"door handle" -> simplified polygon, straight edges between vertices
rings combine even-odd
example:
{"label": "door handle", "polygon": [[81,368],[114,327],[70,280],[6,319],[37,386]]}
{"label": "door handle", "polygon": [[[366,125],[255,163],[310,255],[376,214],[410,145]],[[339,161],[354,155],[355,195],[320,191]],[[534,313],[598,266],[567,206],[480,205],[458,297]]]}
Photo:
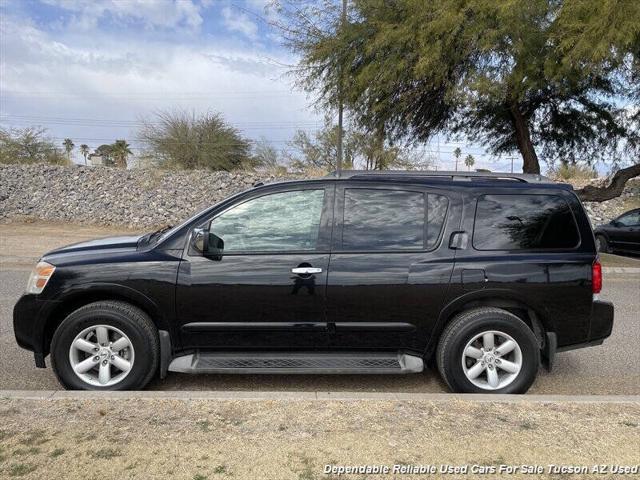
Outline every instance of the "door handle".
{"label": "door handle", "polygon": [[295,274],[315,274],[322,273],[322,268],[312,267],[297,267],[291,269],[291,272]]}

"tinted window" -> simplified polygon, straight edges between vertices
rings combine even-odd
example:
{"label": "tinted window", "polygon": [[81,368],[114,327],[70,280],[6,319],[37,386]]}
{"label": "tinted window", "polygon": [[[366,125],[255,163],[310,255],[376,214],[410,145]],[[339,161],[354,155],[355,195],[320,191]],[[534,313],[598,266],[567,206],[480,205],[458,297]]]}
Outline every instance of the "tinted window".
{"label": "tinted window", "polygon": [[427,224],[427,238],[426,245],[427,249],[431,249],[436,246],[438,240],[444,224],[448,205],[448,201],[447,197],[441,195],[429,193],[427,197],[428,199]]}
{"label": "tinted window", "polygon": [[636,226],[640,225],[640,211],[635,212],[631,212],[621,216],[616,220],[624,226]]}
{"label": "tinted window", "polygon": [[224,240],[224,252],[257,251],[286,251],[315,250],[317,242],[324,196],[324,190],[303,190],[266,195],[246,202],[231,208],[212,221],[210,231]]}
{"label": "tinted window", "polygon": [[560,197],[548,195],[486,195],[479,198],[477,206],[473,237],[473,246],[479,250],[554,249],[576,247],[580,241],[576,224],[568,204]]}
{"label": "tinted window", "polygon": [[344,222],[342,244],[343,248],[349,250],[377,250],[422,249],[424,244],[425,216],[425,195],[420,192],[389,190],[361,189],[345,189]]}
{"label": "tinted window", "polygon": [[342,244],[344,250],[391,250],[416,249],[431,248],[437,243],[444,221],[447,209],[447,198],[439,195],[428,195],[430,208],[428,212],[425,211],[425,201],[428,196],[421,192],[374,189],[346,189],[345,194],[345,205]]}

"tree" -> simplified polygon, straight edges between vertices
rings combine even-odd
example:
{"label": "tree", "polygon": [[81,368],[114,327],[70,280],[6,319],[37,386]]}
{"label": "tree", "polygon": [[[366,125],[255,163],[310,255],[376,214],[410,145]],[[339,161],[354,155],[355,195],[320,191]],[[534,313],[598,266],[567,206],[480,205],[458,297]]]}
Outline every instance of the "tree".
{"label": "tree", "polygon": [[156,158],[159,165],[171,168],[193,169],[204,168],[215,170],[231,170],[252,164],[250,143],[240,134],[238,130],[227,123],[219,113],[208,113],[198,116],[194,113],[162,111],[158,113],[154,121],[142,119],[144,125],[138,136],[147,148],[146,154]]}
{"label": "tree", "polygon": [[458,169],[458,161],[462,154],[461,148],[457,147],[456,148],[453,152],[453,154],[455,158],[455,171],[459,170]]}
{"label": "tree", "polygon": [[464,162],[468,169],[469,172],[471,168],[475,164],[475,160],[473,156],[470,154],[466,156]]}
{"label": "tree", "polygon": [[71,162],[71,158],[70,156],[72,151],[74,147],[75,146],[73,142],[70,138],[66,138],[63,142],[63,146],[64,146],[68,161]]}
{"label": "tree", "polygon": [[112,165],[115,163],[112,155],[113,149],[113,145],[103,144],[96,148],[94,152],[95,155],[101,156],[103,160],[105,165]]}
{"label": "tree", "polygon": [[320,106],[335,107],[339,72],[345,72],[342,98],[357,122],[373,131],[381,126],[393,141],[426,141],[439,131],[483,143],[493,154],[521,153],[524,173],[540,173],[540,161],[591,164],[601,161],[615,168],[632,162],[632,166],[620,169],[609,186],[602,189],[584,189],[580,192],[584,200],[598,200],[615,193],[631,176],[640,175],[639,95],[640,91],[640,1],[492,0],[444,0],[425,2],[421,0],[353,0],[347,22],[341,24],[336,2],[325,1],[324,7],[297,5],[283,9],[288,22],[283,31],[288,45],[302,57],[297,71],[300,86],[317,93]]}
{"label": "tree", "polygon": [[[411,152],[389,144],[382,133],[374,135],[350,125],[343,129],[343,169],[360,168],[366,170],[382,170],[394,168],[411,169],[419,166],[424,167],[431,162],[431,158],[426,159],[415,155]],[[325,171],[332,171],[336,169],[338,137],[338,127],[333,125],[331,118],[326,116],[323,127],[312,135],[302,130],[297,131],[290,143],[286,158],[294,170],[317,169]]]}
{"label": "tree", "polygon": [[253,149],[253,162],[256,167],[262,167],[274,171],[278,171],[283,173],[287,170],[281,162],[281,155],[271,143],[266,138],[262,138],[255,143]]}
{"label": "tree", "polygon": [[36,163],[49,163],[61,165],[66,165],[68,161],[61,151],[47,135],[47,130],[40,127],[29,127],[21,129],[6,129],[0,128],[0,163],[4,164],[13,163],[27,164]]}
{"label": "tree", "polygon": [[126,169],[128,156],[132,154],[130,149],[130,145],[124,140],[116,140],[111,146],[111,152],[110,152],[115,164],[117,167]]}
{"label": "tree", "polygon": [[80,151],[84,158],[84,162],[86,166],[87,164],[87,157],[90,151],[89,146],[85,144],[81,144],[80,147]]}

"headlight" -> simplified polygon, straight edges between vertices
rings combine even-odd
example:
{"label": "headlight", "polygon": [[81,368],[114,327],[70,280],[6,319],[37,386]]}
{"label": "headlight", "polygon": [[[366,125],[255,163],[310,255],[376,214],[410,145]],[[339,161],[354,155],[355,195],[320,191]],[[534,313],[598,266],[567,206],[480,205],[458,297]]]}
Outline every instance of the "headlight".
{"label": "headlight", "polygon": [[27,286],[27,293],[34,294],[38,294],[43,291],[54,272],[56,267],[46,262],[41,261],[36,266],[30,275]]}

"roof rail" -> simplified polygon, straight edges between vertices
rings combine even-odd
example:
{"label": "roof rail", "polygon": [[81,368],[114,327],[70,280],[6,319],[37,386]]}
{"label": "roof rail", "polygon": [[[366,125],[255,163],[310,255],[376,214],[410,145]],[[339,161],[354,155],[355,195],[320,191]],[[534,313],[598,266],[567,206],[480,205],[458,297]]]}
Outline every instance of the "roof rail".
{"label": "roof rail", "polygon": [[368,171],[364,170],[342,170],[339,174],[335,171],[328,174],[327,177],[346,179],[364,179],[376,177],[380,177],[428,178],[456,181],[471,181],[475,179],[498,180],[514,181],[526,183],[555,183],[554,181],[542,175],[536,174],[513,173],[497,172],[471,172],[449,171],[421,171],[399,170]]}

